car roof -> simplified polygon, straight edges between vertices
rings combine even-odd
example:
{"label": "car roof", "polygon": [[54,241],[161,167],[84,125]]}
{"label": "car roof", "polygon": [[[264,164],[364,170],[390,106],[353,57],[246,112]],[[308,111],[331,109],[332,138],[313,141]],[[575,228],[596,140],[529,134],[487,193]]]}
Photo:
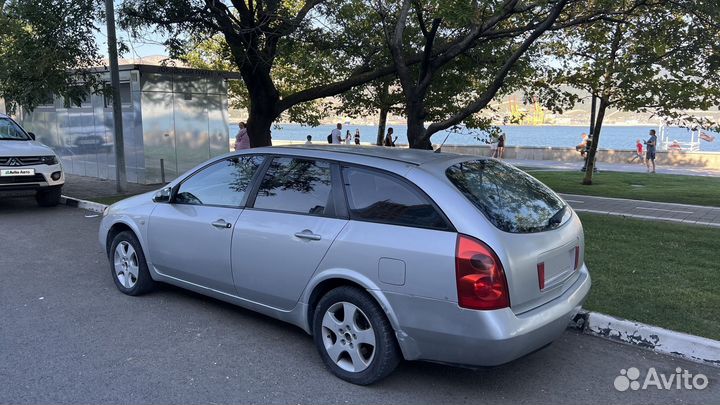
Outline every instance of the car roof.
{"label": "car roof", "polygon": [[289,149],[311,151],[328,152],[334,159],[343,160],[342,155],[346,155],[353,156],[394,161],[418,166],[426,163],[454,159],[462,155],[451,153],[437,153],[433,151],[413,149],[363,145],[338,145],[326,144],[308,145],[292,144],[290,145],[275,146],[270,148],[263,148],[269,151],[281,149]]}
{"label": "car roof", "polygon": [[8,116],[2,113],[0,113],[0,118],[9,118]]}

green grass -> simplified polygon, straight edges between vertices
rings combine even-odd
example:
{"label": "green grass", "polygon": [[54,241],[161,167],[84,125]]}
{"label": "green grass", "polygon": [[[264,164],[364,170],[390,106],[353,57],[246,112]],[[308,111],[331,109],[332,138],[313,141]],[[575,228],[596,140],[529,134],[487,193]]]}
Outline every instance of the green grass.
{"label": "green grass", "polygon": [[96,197],[89,199],[92,201],[103,204],[110,205],[123,199],[131,197],[138,194],[128,194],[126,195],[118,195],[106,197]]}
{"label": "green grass", "polygon": [[586,309],[679,331],[720,340],[720,262],[718,244],[720,240],[720,229],[630,219],[590,214],[580,214],[585,230],[586,261],[592,277],[593,283],[590,295],[585,305]]}
{"label": "green grass", "polygon": [[563,193],[634,199],[652,201],[714,206],[720,206],[720,177],[689,176],[660,174],[612,172],[604,172],[593,174],[593,184],[588,186],[581,184],[584,173],[577,171],[547,171],[528,169],[529,173],[557,192]]}

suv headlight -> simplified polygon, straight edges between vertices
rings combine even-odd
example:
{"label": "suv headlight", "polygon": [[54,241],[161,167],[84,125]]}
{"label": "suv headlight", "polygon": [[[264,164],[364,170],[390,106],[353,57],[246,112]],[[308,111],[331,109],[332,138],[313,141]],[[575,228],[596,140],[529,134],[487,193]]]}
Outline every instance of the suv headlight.
{"label": "suv headlight", "polygon": [[51,156],[43,156],[40,158],[42,163],[46,164],[47,165],[54,165],[58,163],[57,157],[53,155]]}

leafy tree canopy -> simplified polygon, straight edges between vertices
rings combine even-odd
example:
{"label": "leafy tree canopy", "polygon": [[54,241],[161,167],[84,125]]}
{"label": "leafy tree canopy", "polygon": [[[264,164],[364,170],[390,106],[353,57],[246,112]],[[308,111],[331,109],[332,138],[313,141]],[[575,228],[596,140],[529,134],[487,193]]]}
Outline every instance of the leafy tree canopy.
{"label": "leafy tree canopy", "polygon": [[53,94],[63,96],[66,104],[79,104],[86,95],[100,86],[96,77],[78,69],[100,65],[101,59],[94,38],[95,22],[100,16],[96,0],[10,0],[0,2],[0,83],[0,96],[6,100],[8,111],[13,112],[19,105],[29,110],[48,101]]}

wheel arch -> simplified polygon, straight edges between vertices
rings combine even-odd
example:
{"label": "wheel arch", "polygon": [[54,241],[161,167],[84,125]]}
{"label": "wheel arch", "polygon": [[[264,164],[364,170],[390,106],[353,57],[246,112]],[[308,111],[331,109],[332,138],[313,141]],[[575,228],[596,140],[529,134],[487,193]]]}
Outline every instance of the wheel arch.
{"label": "wheel arch", "polygon": [[349,286],[358,288],[368,293],[382,309],[397,335],[401,332],[396,315],[384,294],[374,282],[366,277],[352,272],[344,271],[340,272],[325,272],[318,275],[308,288],[305,301],[306,305],[305,321],[307,326],[307,330],[311,335],[313,331],[313,320],[316,306],[322,297],[330,291],[341,286]]}

